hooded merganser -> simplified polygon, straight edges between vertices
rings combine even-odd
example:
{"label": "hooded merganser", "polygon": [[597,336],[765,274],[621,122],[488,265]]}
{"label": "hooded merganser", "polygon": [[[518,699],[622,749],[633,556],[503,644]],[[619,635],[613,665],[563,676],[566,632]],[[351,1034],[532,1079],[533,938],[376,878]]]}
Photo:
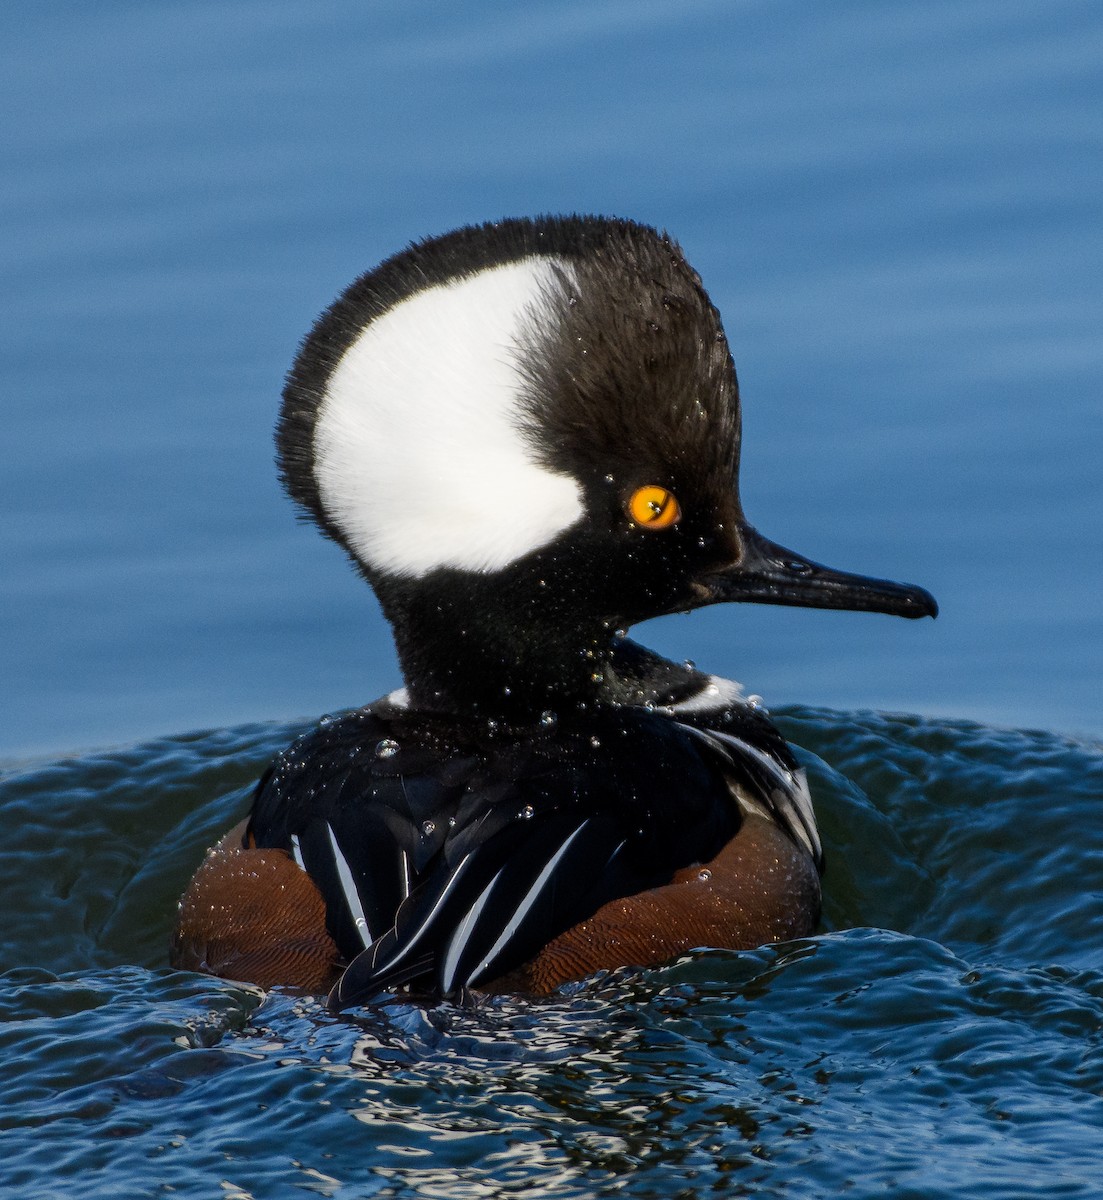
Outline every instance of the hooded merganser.
{"label": "hooded merganser", "polygon": [[412,246],[356,281],[315,324],[290,371],[277,431],[279,471],[292,498],[345,550],[376,593],[394,633],[406,688],[360,710],[322,723],[284,752],[258,784],[250,818],[209,854],[182,900],[173,963],[255,983],[327,988],[337,1010],[403,984],[449,996],[466,988],[545,991],[601,967],[653,964],[700,945],[739,949],[811,933],[819,917],[821,846],[804,774],[780,734],[737,684],[664,659],[624,638],[624,629],[643,619],[729,600],[935,616],[936,602],[923,589],[829,570],[766,540],[745,521],[737,491],[741,412],[735,371],[718,312],[670,237],[622,219],[549,217],[473,226]]}

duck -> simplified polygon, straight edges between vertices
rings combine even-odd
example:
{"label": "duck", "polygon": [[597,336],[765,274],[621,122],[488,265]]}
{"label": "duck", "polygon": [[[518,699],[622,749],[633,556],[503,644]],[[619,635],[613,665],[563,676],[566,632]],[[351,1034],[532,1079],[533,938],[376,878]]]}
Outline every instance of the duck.
{"label": "duck", "polygon": [[278,473],[300,512],[341,548],[375,593],[393,634],[404,686],[365,707],[323,719],[278,756],[257,784],[249,816],[206,855],[180,902],[170,958],[174,966],[258,984],[325,992],[335,1012],[399,991],[449,998],[508,991],[545,994],[599,970],[655,965],[701,946],[740,950],[811,935],[819,923],[823,852],[805,772],[759,701],[735,682],[662,657],[626,636],[637,622],[720,603],[759,603],[935,617],[938,605],[924,588],[830,569],[766,539],[745,518],[738,494],[742,410],[736,372],[720,315],[672,236],[626,219],[576,215],[502,219],[416,242],[357,279],[317,320],[289,370],[276,432]]}

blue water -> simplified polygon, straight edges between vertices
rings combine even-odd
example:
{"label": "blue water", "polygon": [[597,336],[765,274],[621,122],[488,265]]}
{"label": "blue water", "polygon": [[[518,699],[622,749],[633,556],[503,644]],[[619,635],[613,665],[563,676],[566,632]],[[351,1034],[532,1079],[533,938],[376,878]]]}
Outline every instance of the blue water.
{"label": "blue water", "polygon": [[[105,3],[5,6],[0,16],[0,740],[3,853],[0,1185],[19,1195],[240,1195],[705,1194],[1095,1197],[1101,1177],[1103,634],[1103,336],[1103,10],[1088,0],[934,0],[927,4],[577,0],[541,4]],[[806,943],[744,955],[703,953],[661,970],[601,979],[548,1001],[423,1010],[398,1002],[337,1022],[310,1000],[167,972],[164,945],[175,899],[199,855],[244,806],[249,782],[302,722],[388,691],[398,680],[385,626],[337,550],[296,522],[274,479],[270,434],[283,373],[312,318],[353,276],[413,238],[500,215],[567,210],[613,212],[670,228],[725,315],[745,398],[743,496],[764,534],[826,563],[924,584],[943,604],[937,623],[774,609],[711,610],[636,631],[651,646],[737,678],[787,712],[785,731],[809,756],[831,854],[824,933]]]}
{"label": "blue water", "polygon": [[1103,747],[1037,733],[999,732],[969,724],[797,708],[777,715],[811,772],[828,855],[823,935],[746,954],[702,950],[662,969],[600,976],[546,1000],[496,999],[477,1009],[420,1006],[395,998],[336,1020],[316,1000],[167,970],[164,951],[176,899],[203,848],[243,811],[250,779],[297,727],[249,726],[30,767],[0,782],[4,826],[0,894],[5,923],[0,955],[0,1173],[15,1196],[144,1196],[281,1195],[461,1197],[523,1193],[552,1197],[740,1195],[960,1197],[1098,1197],[1103,1159],[1103,831]]}

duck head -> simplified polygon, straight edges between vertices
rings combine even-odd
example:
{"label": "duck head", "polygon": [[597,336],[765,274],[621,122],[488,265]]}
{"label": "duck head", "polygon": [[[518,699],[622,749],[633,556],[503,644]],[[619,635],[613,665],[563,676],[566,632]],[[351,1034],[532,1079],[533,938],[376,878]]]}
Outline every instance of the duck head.
{"label": "duck head", "polygon": [[348,554],[375,590],[392,627],[411,700],[426,708],[510,714],[591,701],[617,632],[653,616],[731,601],[861,610],[913,617],[937,614],[934,598],[919,588],[832,570],[766,540],[747,522],[739,502],[740,404],[736,374],[719,315],[676,243],[662,233],[627,221],[587,217],[549,217],[468,227],[412,246],[360,278],[323,314],[303,344],[289,375],[277,431],[278,463],[289,494]]}

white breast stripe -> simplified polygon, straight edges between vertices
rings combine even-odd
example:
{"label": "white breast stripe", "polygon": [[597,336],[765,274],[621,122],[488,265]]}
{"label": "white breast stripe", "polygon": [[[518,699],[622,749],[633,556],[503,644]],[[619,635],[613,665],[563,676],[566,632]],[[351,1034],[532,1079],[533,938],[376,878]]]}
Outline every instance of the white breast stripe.
{"label": "white breast stripe", "polygon": [[735,681],[710,674],[701,690],[671,706],[671,710],[675,715],[714,711],[720,710],[745,703],[743,686]]}
{"label": "white breast stripe", "polygon": [[808,787],[806,774],[802,768],[796,774],[798,788],[796,792],[791,793],[791,797],[798,810],[811,840],[814,844],[813,855],[818,858],[822,853],[822,845],[818,833],[818,826],[815,815],[810,792]]}
{"label": "white breast stripe", "polygon": [[373,940],[349,866],[339,847],[333,829],[327,822],[326,827],[344,897],[352,915],[360,938],[366,949]]}
{"label": "white breast stripe", "polygon": [[751,758],[769,772],[778,782],[779,786],[769,799],[779,808],[779,813],[816,860],[822,855],[822,846],[804,770],[799,770],[795,773],[760,750],[734,735],[714,730],[703,730],[679,723],[682,728],[718,748],[730,757],[730,752]]}
{"label": "white breast stripe", "polygon": [[306,870],[298,835],[291,835],[292,856],[293,860],[301,869]]}
{"label": "white breast stripe", "polygon": [[787,807],[792,809],[797,819],[794,829],[815,859],[819,859],[822,854],[822,846],[805,773],[801,768],[793,772],[758,749],[727,733],[711,730],[714,736],[741,749],[765,766],[771,769],[782,785],[780,790]]}
{"label": "white breast stripe", "polygon": [[519,359],[521,334],[554,321],[554,314],[538,315],[561,294],[560,274],[571,275],[569,264],[532,256],[415,292],[368,324],[345,353],[330,378],[317,417],[314,441],[315,474],[325,509],[361,560],[378,570],[417,578],[441,566],[491,572],[542,546],[584,515],[580,486],[573,478],[553,472],[535,461],[520,421],[526,381]]}
{"label": "white breast stripe", "polygon": [[731,734],[711,729],[704,730],[680,724],[682,728],[719,744],[721,749],[729,747],[737,753],[753,759],[776,778],[781,786],[788,788],[797,787],[798,783],[792,771],[756,747]]}
{"label": "white breast stripe", "polygon": [[589,823],[589,817],[571,834],[544,867],[486,956],[469,978],[469,982],[475,983],[516,932],[538,897],[549,877],[575,840]]}

